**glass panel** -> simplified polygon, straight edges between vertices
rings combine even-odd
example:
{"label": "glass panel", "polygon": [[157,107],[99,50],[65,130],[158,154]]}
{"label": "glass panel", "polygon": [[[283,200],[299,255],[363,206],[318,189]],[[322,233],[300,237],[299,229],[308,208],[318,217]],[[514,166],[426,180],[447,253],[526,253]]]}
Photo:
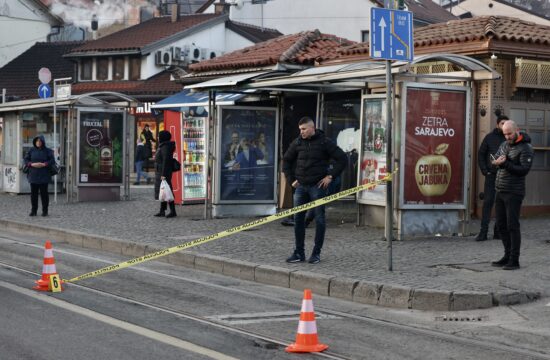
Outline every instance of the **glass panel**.
{"label": "glass panel", "polygon": [[81,72],[80,76],[81,80],[92,80],[92,70],[93,60],[91,59],[83,59],[81,65]]}
{"label": "glass panel", "polygon": [[527,122],[529,126],[533,126],[542,127],[544,126],[544,110],[528,110],[528,115]]}
{"label": "glass panel", "polygon": [[544,132],[540,131],[531,131],[527,133],[531,138],[531,145],[537,147],[544,146]]}
{"label": "glass panel", "polygon": [[122,80],[124,79],[124,75],[125,63],[124,58],[115,58],[113,61],[113,72],[112,79],[115,80]]}
{"label": "glass panel", "polygon": [[515,121],[518,125],[525,125],[526,121],[525,116],[525,109],[513,109],[513,107],[510,111],[510,119]]}
{"label": "glass panel", "polygon": [[8,114],[4,119],[4,127],[3,131],[4,141],[4,154],[3,152],[4,161],[3,159],[4,164],[16,165],[18,164],[17,157],[17,147],[16,149],[17,141],[17,120],[15,114]]}
{"label": "glass panel", "polygon": [[108,78],[109,63],[109,59],[107,58],[101,58],[97,60],[97,80],[107,80]]}
{"label": "glass panel", "polygon": [[546,131],[546,142],[545,146],[550,147],[550,129]]}
{"label": "glass panel", "polygon": [[[550,128],[550,110],[548,111],[546,111],[546,124],[547,128]],[[549,145],[550,143],[550,142],[548,143]]]}
{"label": "glass panel", "polygon": [[133,58],[131,59],[130,60],[130,69],[129,76],[130,80],[139,80],[140,78],[141,59],[139,58]]}
{"label": "glass panel", "polygon": [[[32,142],[35,137],[39,135],[43,135],[45,140],[45,145],[51,149],[53,145],[53,114],[46,112],[26,112],[21,115],[22,120],[21,124],[23,152],[22,156],[25,156],[29,149],[33,147],[33,143]],[[58,133],[57,142],[59,144],[59,131]]]}
{"label": "glass panel", "polygon": [[535,151],[533,162],[533,164],[532,166],[536,168],[540,168],[544,167],[545,163],[545,155],[546,151]]}

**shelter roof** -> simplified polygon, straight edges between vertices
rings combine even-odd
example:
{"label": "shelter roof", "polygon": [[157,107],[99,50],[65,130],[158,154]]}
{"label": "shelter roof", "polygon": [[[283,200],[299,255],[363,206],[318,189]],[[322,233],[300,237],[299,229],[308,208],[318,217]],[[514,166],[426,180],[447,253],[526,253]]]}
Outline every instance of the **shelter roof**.
{"label": "shelter roof", "polygon": [[74,65],[69,59],[65,59],[61,56],[75,47],[81,46],[84,42],[54,42],[52,43],[40,42],[34,45],[4,66],[0,70],[0,88],[5,88],[8,97],[14,96],[20,99],[31,99],[39,97],[37,90],[40,83],[38,76],[38,71],[43,67],[50,69],[53,79],[70,77],[74,76]]}

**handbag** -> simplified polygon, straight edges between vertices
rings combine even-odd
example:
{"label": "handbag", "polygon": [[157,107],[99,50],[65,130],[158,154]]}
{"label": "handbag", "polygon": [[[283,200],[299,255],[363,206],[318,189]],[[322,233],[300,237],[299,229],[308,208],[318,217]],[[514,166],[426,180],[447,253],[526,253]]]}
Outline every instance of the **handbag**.
{"label": "handbag", "polygon": [[50,165],[49,166],[48,171],[49,169],[50,176],[54,176],[58,174],[60,170],[58,165],[55,162]]}
{"label": "handbag", "polygon": [[179,161],[175,158],[173,158],[173,164],[172,169],[173,167],[173,172],[179,172],[181,169],[181,165]]}
{"label": "handbag", "polygon": [[28,174],[30,170],[30,166],[26,163],[22,166],[21,170],[24,174]]}

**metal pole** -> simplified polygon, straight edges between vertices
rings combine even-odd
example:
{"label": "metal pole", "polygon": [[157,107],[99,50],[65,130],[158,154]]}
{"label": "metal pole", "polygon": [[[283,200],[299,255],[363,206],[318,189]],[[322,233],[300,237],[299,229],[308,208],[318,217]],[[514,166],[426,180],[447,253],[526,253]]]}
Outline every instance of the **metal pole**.
{"label": "metal pole", "polygon": [[[393,170],[392,169],[392,93],[392,85],[391,62],[390,60],[386,60],[386,168],[387,174],[391,174]],[[393,272],[392,257],[393,225],[393,189],[392,185],[393,181],[391,177],[386,183],[386,201],[385,224],[385,237],[387,242],[388,252],[388,270]]]}
{"label": "metal pole", "polygon": [[[53,142],[54,160],[57,164],[58,163],[57,159],[58,157],[56,137],[57,137],[57,110],[56,106],[57,92],[57,79],[54,79],[54,88],[53,111],[53,119],[54,131]],[[54,204],[57,204],[57,175],[58,174],[54,175]]]}
{"label": "metal pole", "polygon": [[204,162],[205,170],[205,196],[204,219],[208,220],[211,218],[209,210],[209,201],[211,194],[210,187],[211,189],[211,182],[210,178],[211,174],[209,169],[210,169],[211,154],[210,137],[210,131],[212,118],[213,114],[212,97],[212,91],[209,91],[208,108],[208,115],[206,120],[205,129],[205,164]]}

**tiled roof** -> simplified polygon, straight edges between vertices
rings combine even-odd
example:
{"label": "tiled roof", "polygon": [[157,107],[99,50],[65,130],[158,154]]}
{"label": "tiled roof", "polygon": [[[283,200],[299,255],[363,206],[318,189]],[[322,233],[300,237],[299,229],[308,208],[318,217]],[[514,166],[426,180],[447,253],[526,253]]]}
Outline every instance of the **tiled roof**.
{"label": "tiled roof", "polygon": [[445,22],[450,20],[459,19],[457,17],[440,6],[431,0],[405,0],[408,9],[406,10],[413,12],[415,21],[420,21],[425,23],[430,24]]}
{"label": "tiled roof", "polygon": [[200,72],[217,70],[232,69],[255,67],[267,67],[272,66],[278,63],[310,65],[320,61],[338,56],[337,50],[342,46],[354,44],[349,40],[330,35],[321,34],[318,30],[283,36],[232,52],[216,58],[200,62],[189,66],[190,70],[194,72]]}
{"label": "tiled roof", "polygon": [[170,95],[182,90],[182,86],[171,80],[169,72],[165,71],[146,80],[132,81],[102,81],[82,82],[72,85],[72,93],[76,95],[89,92],[104,91],[110,91],[119,92],[130,96],[147,95],[151,96],[158,95]]}
{"label": "tiled roof", "polygon": [[48,43],[42,42],[36,44],[4,66],[0,70],[0,89],[5,88],[7,96],[17,96],[20,100],[38,98],[38,94],[37,90],[40,83],[38,76],[39,69],[43,67],[50,69],[53,78],[57,78],[74,77],[74,64],[69,60],[62,57],[63,54],[78,46],[82,45],[82,42],[60,42]]}
{"label": "tiled roof", "polygon": [[269,40],[284,35],[276,29],[263,28],[256,26],[230,20],[226,22],[226,28],[231,30],[238,34],[255,43]]}
{"label": "tiled roof", "polygon": [[467,19],[455,20],[440,24],[435,24],[416,29],[414,34],[415,48],[432,45],[451,43],[462,43],[474,41],[498,40],[512,42],[531,44],[550,45],[550,26],[546,26],[520,20],[515,18],[499,16],[484,16]]}
{"label": "tiled roof", "polygon": [[225,17],[225,15],[209,14],[200,14],[198,15],[182,15],[177,22],[172,22],[170,17],[167,16],[154,18],[134,26],[125,29],[99,39],[91,41],[76,49],[71,53],[118,51],[139,50],[143,47],[172,36],[213,19],[218,18]]}

